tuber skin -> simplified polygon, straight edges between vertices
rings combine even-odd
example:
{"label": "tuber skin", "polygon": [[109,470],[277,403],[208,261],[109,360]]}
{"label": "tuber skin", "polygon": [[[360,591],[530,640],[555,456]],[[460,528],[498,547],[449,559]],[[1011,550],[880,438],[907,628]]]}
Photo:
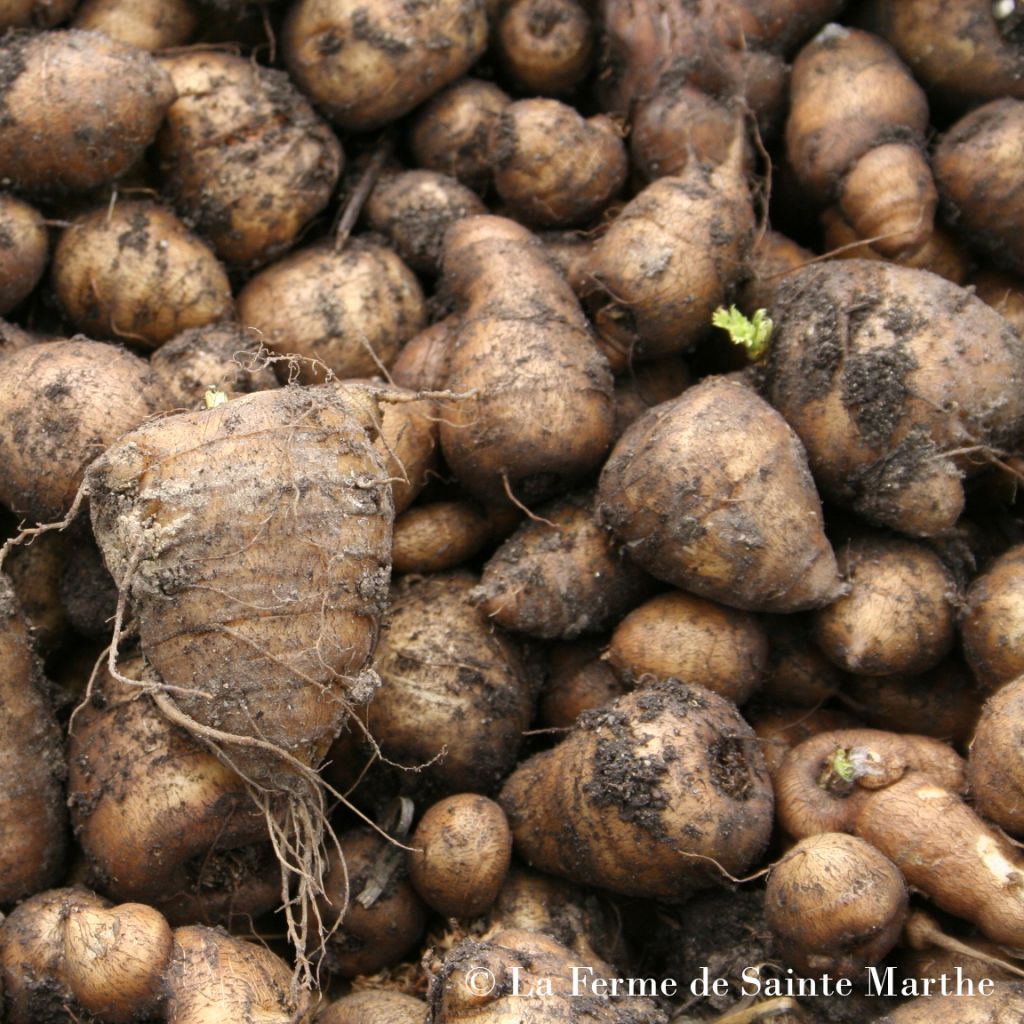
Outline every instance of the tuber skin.
{"label": "tuber skin", "polygon": [[1011,447],[1024,426],[1024,343],[1005,320],[966,291],[928,272],[864,260],[841,260],[808,267],[789,275],[771,312],[775,327],[765,369],[767,396],[800,437],[822,494],[871,522],[914,536],[935,536],[952,530],[964,507],[963,480],[985,464],[984,451]]}
{"label": "tuber skin", "polygon": [[201,926],[191,926],[175,929],[172,957],[165,976],[166,1002],[165,1019],[168,1024],[214,1024],[227,1018],[242,1024],[292,1024],[306,1019],[310,1005],[310,991],[291,984],[292,974],[289,966],[267,947],[232,937],[221,931]]}
{"label": "tuber skin", "polygon": [[366,728],[389,760],[408,767],[424,766],[403,781],[408,786],[428,786],[442,792],[490,792],[514,765],[522,733],[531,720],[538,682],[520,644],[492,625],[470,598],[478,579],[468,572],[452,572],[422,577],[404,577],[394,585],[373,664],[383,683],[367,708]]}
{"label": "tuber skin", "polygon": [[454,315],[450,315],[418,331],[401,349],[391,367],[391,378],[396,385],[415,391],[439,391],[445,388],[449,374],[451,350],[458,332],[460,319]]}
{"label": "tuber skin", "polygon": [[53,263],[54,288],[61,306],[78,329],[96,338],[131,341],[153,349],[183,331],[231,317],[234,308],[227,274],[208,246],[189,231],[170,209],[145,201],[119,201],[111,210],[104,206],[75,219],[63,233],[55,248]]}
{"label": "tuber skin", "polygon": [[761,705],[752,705],[744,709],[744,716],[760,739],[769,773],[774,782],[789,750],[806,740],[820,733],[861,727],[861,723],[847,711],[816,707],[790,707],[774,708]]}
{"label": "tuber skin", "polygon": [[512,103],[503,110],[492,129],[490,143],[496,192],[515,218],[536,227],[566,227],[588,224],[621,190],[628,174],[628,158],[619,127],[603,114],[585,120],[573,107],[553,99],[527,99]]}
{"label": "tuber skin", "polygon": [[318,1016],[319,1024],[426,1024],[429,1008],[425,1002],[400,992],[383,989],[368,989],[351,993],[328,1005]]}
{"label": "tuber skin", "polygon": [[1016,39],[1003,35],[994,17],[992,0],[959,0],[955,4],[942,0],[902,0],[895,4],[882,0],[869,0],[857,14],[866,27],[882,36],[893,46],[926,89],[944,105],[956,109],[965,109],[1001,97],[1024,98],[1024,58]]}
{"label": "tuber skin", "polygon": [[4,356],[0,376],[0,403],[9,412],[0,422],[0,501],[17,514],[40,523],[60,519],[68,511],[83,480],[86,468],[105,448],[157,410],[158,402],[152,371],[145,361],[119,347],[86,340],[58,341],[43,345],[32,345]]}
{"label": "tuber skin", "polygon": [[32,543],[12,548],[4,560],[3,568],[30,629],[35,648],[45,659],[68,641],[69,620],[60,598],[61,579],[70,560],[78,549],[80,541],[62,533],[51,532],[34,537]]}
{"label": "tuber skin", "polygon": [[365,212],[369,226],[386,237],[402,259],[416,272],[434,277],[440,273],[444,236],[450,226],[463,217],[486,214],[486,207],[474,192],[454,178],[434,171],[414,170],[384,176],[377,182],[366,203]]}
{"label": "tuber skin", "polygon": [[636,563],[659,579],[704,598],[744,610],[791,612],[830,603],[842,592],[834,555],[824,534],[820,504],[799,441],[786,422],[749,388],[722,378],[710,378],[641,416],[622,436],[602,470],[598,491],[598,519],[610,526]]}
{"label": "tuber skin", "polygon": [[193,0],[86,0],[78,6],[71,24],[73,28],[87,31],[98,32],[128,45],[151,51],[179,46],[188,42],[199,22],[199,13]]}
{"label": "tuber skin", "polygon": [[815,708],[838,694],[844,685],[844,675],[820,653],[813,643],[810,633],[811,615],[798,616],[779,616],[763,619],[769,642],[769,656],[760,693],[765,701],[805,708]]}
{"label": "tuber skin", "polygon": [[946,1015],[953,1015],[959,1024],[1010,1024],[1024,1014],[1024,997],[1021,993],[1019,983],[996,981],[990,991],[987,986],[984,994],[978,989],[968,998],[955,994],[922,996],[908,1001],[877,1019],[874,1024],[930,1024]]}
{"label": "tuber skin", "polygon": [[41,28],[52,28],[66,19],[76,7],[78,0],[0,0],[0,29],[36,27]]}
{"label": "tuber skin", "polygon": [[967,772],[971,792],[978,812],[1014,836],[1024,835],[1024,762],[1022,758],[1019,723],[1024,696],[1024,678],[1018,678],[999,689],[985,704],[970,746]]}
{"label": "tuber skin", "polygon": [[[544,872],[625,895],[675,900],[720,878],[710,859],[730,874],[742,873],[762,854],[771,830],[773,802],[771,785],[755,735],[730,702],[700,687],[673,681],[655,682],[582,716],[567,737],[557,746],[523,761],[503,786],[500,801],[511,822],[517,853]],[[552,820],[560,823],[556,830],[547,826]]]}
{"label": "tuber skin", "polygon": [[931,236],[938,197],[923,146],[929,116],[926,96],[886,42],[859,30],[830,25],[804,47],[794,64],[791,85],[791,107],[786,128],[787,156],[802,186],[821,204],[836,202],[860,239],[869,239],[883,255],[894,256],[920,248]]}
{"label": "tuber skin", "polygon": [[838,548],[837,559],[839,570],[850,590],[833,603],[813,613],[813,635],[821,651],[841,669],[857,675],[876,676],[921,673],[933,668],[952,650],[956,628],[954,608],[958,600],[955,580],[940,558],[925,545],[894,537],[867,534],[857,535]]}
{"label": "tuber skin", "polygon": [[583,491],[538,508],[538,519],[525,521],[488,560],[474,596],[489,619],[509,630],[545,639],[572,639],[581,635],[605,630],[652,591],[654,582],[632,562],[610,534],[594,519],[594,493]]}
{"label": "tuber skin", "polygon": [[301,383],[320,383],[332,373],[341,379],[376,375],[393,361],[403,344],[427,326],[425,297],[416,276],[393,250],[375,241],[354,239],[340,252],[328,241],[292,252],[251,278],[238,295],[238,319],[276,353],[300,356],[296,373]]}
{"label": "tuber skin", "polygon": [[828,974],[834,977],[855,979],[863,976],[866,968],[881,961],[898,941],[908,911],[908,890],[899,869],[863,839],[841,833],[823,833],[802,839],[771,867],[765,893],[765,917],[773,936],[774,948],[787,965],[807,977]]}
{"label": "tuber skin", "polygon": [[161,346],[151,357],[150,363],[165,405],[174,412],[194,410],[204,406],[206,392],[220,391],[229,397],[277,388],[278,382],[273,371],[260,354],[261,344],[257,336],[245,330],[238,323],[226,322],[186,330]]}
{"label": "tuber skin", "polygon": [[911,772],[896,782],[872,792],[857,810],[854,822],[854,833],[872,844],[899,867],[910,886],[926,894],[939,908],[972,922],[991,940],[1017,950],[1024,948],[1024,897],[1019,884],[1024,862],[1018,849],[1006,837],[986,824],[958,795],[919,772]]}
{"label": "tuber skin", "polygon": [[493,83],[467,76],[438,93],[414,114],[409,128],[409,145],[417,165],[425,169],[449,175],[478,193],[484,194],[491,182],[492,164],[490,141],[492,128],[512,99]]}
{"label": "tuber skin", "polygon": [[341,146],[328,125],[315,112],[283,72],[263,68],[246,58],[224,53],[197,50],[162,59],[178,93],[158,137],[157,148],[168,189],[179,211],[208,239],[220,258],[230,265],[251,268],[263,264],[291,247],[310,220],[328,205],[344,164]]}
{"label": "tuber skin", "polygon": [[67,838],[67,819],[62,782],[67,770],[60,731],[55,719],[42,669],[31,643],[28,625],[7,576],[0,575],[0,785],[5,795],[0,807],[0,909],[57,883],[64,873]]}
{"label": "tuber skin", "polygon": [[512,835],[505,813],[494,801],[473,792],[445,798],[430,806],[417,826],[409,842],[414,852],[406,854],[409,878],[419,895],[431,908],[447,917],[470,918],[484,914],[496,900],[508,873],[512,851]]}
{"label": "tuber skin", "polygon": [[299,0],[289,8],[283,29],[282,46],[287,69],[298,86],[341,128],[350,131],[370,131],[400,117],[464,74],[484,51],[487,43],[487,18],[483,0],[431,0],[413,9],[399,6],[369,9],[352,0]]}
{"label": "tuber skin", "polygon": [[999,312],[1003,316],[1012,323],[1019,333],[1024,332],[1024,289],[1019,278],[988,268],[979,269],[971,278],[970,282],[974,287],[976,295]]}
{"label": "tuber skin", "polygon": [[547,678],[539,705],[539,721],[543,728],[570,729],[582,713],[598,707],[624,694],[629,689],[619,678],[605,659],[600,657],[601,644],[594,639],[557,644],[549,650]]}
{"label": "tuber skin", "polygon": [[530,96],[563,97],[571,93],[584,79],[590,70],[595,50],[595,33],[593,23],[584,5],[574,0],[513,0],[501,4],[503,10],[497,21],[493,48],[505,73],[519,93]]}
{"label": "tuber skin", "polygon": [[[237,914],[257,915],[274,907],[280,898],[280,881],[270,848],[264,817],[250,800],[244,779],[181,728],[168,724],[150,697],[102,672],[91,699],[78,713],[70,740],[69,801],[78,842],[101,889],[114,899],[147,903],[160,909],[172,923],[217,923]],[[118,671],[126,678],[146,684],[158,681],[138,655],[124,658]]]}
{"label": "tuber skin", "polygon": [[435,502],[415,506],[407,510],[396,519],[392,555],[393,570],[396,574],[441,572],[456,568],[468,561],[486,547],[492,536],[492,527],[485,512],[476,502],[462,500]]}
{"label": "tuber skin", "polygon": [[47,231],[42,215],[31,205],[6,192],[0,192],[0,316],[7,315],[33,291],[46,268],[49,258],[49,245]]}
{"label": "tuber skin", "polygon": [[689,594],[674,592],[654,597],[625,616],[612,634],[605,657],[618,675],[631,687],[650,677],[665,679],[674,677],[698,684],[739,705],[744,704],[759,687],[768,660],[768,637],[759,620],[752,614],[724,607]]}
{"label": "tuber skin", "polygon": [[708,330],[713,310],[724,302],[728,289],[741,278],[754,235],[754,214],[742,162],[742,151],[738,137],[728,158],[713,170],[697,165],[688,165],[680,177],[660,177],[629,202],[594,246],[586,268],[590,283],[584,301],[604,344],[619,353],[623,361],[655,359],[691,349]]}
{"label": "tuber skin", "polygon": [[653,407],[677,397],[692,383],[692,377],[684,360],[676,355],[631,366],[625,374],[617,377],[614,386],[614,416],[613,437],[616,442],[631,424]]}
{"label": "tuber skin", "polygon": [[985,572],[976,577],[968,589],[962,614],[961,629],[964,653],[976,680],[983,689],[990,691],[996,690],[1024,673],[1024,545],[1015,545],[1004,552],[989,565]]}
{"label": "tuber skin", "polygon": [[442,451],[447,462],[465,488],[487,504],[507,504],[512,499],[531,505],[594,471],[607,454],[612,430],[612,382],[607,363],[593,343],[589,323],[570,288],[545,256],[542,243],[526,229],[504,217],[480,216],[457,221],[445,238],[444,285],[455,296],[462,320],[451,354],[447,388],[462,397],[444,404],[441,428]]}
{"label": "tuber skin", "polygon": [[348,978],[375,973],[400,961],[413,952],[421,941],[426,927],[428,910],[408,879],[404,852],[375,831],[360,827],[339,836],[340,850],[331,849],[324,881],[324,894],[320,900],[320,912],[328,926],[336,926],[328,938],[324,952],[324,966],[332,973]]}
{"label": "tuber skin", "polygon": [[1024,223],[1024,190],[1019,164],[1019,135],[1024,122],[1024,100],[1005,98],[983,105],[955,123],[939,142],[933,160],[935,175],[944,204],[948,206],[953,222],[970,246],[991,259],[997,266],[1018,274],[1024,271],[1024,246],[1020,239],[1020,230]]}
{"label": "tuber skin", "polygon": [[111,182],[131,169],[153,139],[176,91],[169,75],[145,52],[90,32],[64,31],[9,33],[0,43],[0,66],[4,83],[0,95],[6,113],[0,128],[0,177],[18,189],[43,194],[88,190]]}
{"label": "tuber skin", "polygon": [[[585,979],[615,976],[614,968],[593,957],[581,966],[579,956],[547,935],[535,932],[502,930],[479,942],[467,939],[449,951],[433,977],[430,990],[431,1020],[436,1024],[593,1024],[629,1024],[640,1019],[647,1024],[665,1024],[666,1016],[647,998],[622,994],[598,999],[573,989],[573,968],[589,967],[592,973],[578,972]],[[496,981],[481,992],[478,981],[482,967],[485,977]],[[521,979],[518,987],[511,983],[516,975]]]}
{"label": "tuber skin", "polygon": [[947,744],[929,737],[856,727],[820,733],[791,748],[775,776],[778,821],[789,835],[797,839],[825,832],[853,832],[858,812],[879,789],[906,775],[930,779],[954,792],[962,792],[966,786],[964,762]]}
{"label": "tuber skin", "polygon": [[164,917],[151,907],[130,902],[116,906],[82,887],[44,891],[20,904],[0,928],[0,974],[6,994],[10,1024],[25,1024],[86,1014],[113,1024],[125,1024],[157,1015],[163,1000],[163,976],[172,952],[172,931]]}
{"label": "tuber skin", "polygon": [[[394,509],[382,459],[373,446],[360,404],[337,389],[286,388],[247,395],[202,412],[182,413],[149,423],[121,439],[92,464],[87,476],[94,533],[107,565],[137,617],[142,651],[164,684],[175,689],[161,695],[164,708],[178,711],[196,727],[232,737],[231,762],[251,778],[277,788],[300,783],[301,765],[319,764],[346,716],[345,700],[372,692],[375,680],[365,674],[386,599]],[[303,587],[279,586],[281,580],[303,580]],[[274,609],[272,626],[265,610]]]}

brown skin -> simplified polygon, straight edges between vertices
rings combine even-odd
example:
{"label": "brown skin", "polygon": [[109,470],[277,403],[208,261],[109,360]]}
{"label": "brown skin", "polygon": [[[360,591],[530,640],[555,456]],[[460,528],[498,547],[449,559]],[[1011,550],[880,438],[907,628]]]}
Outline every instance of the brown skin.
{"label": "brown skin", "polygon": [[49,256],[49,248],[47,230],[41,214],[27,203],[7,193],[0,193],[0,315],[6,315],[32,292],[45,270]]}
{"label": "brown skin", "polygon": [[4,560],[3,569],[13,587],[18,602],[29,624],[36,649],[44,656],[48,656],[66,640],[69,623],[59,595],[60,581],[67,565],[79,542],[65,533],[52,532],[35,537],[32,543],[12,548]]}
{"label": "brown skin", "polygon": [[415,391],[430,391],[443,390],[447,383],[451,350],[458,332],[459,317],[450,315],[425,328],[411,338],[402,348],[390,368],[391,378],[396,385]]}
{"label": "brown skin", "polygon": [[410,768],[433,760],[447,747],[445,756],[405,780],[405,785],[429,785],[447,792],[490,791],[513,766],[522,734],[532,718],[535,684],[518,644],[494,626],[469,598],[477,578],[466,572],[402,578],[394,587],[373,665],[384,683],[371,702],[366,717],[369,730],[386,757]]}
{"label": "brown skin", "polygon": [[899,867],[909,885],[925,894],[940,908],[974,923],[989,939],[1015,949],[1024,948],[1024,897],[1019,884],[1024,861],[1017,847],[1001,833],[989,826],[955,793],[920,773],[910,773],[892,784],[873,792],[856,813],[853,832],[871,843]]}
{"label": "brown skin", "polygon": [[895,5],[882,0],[869,0],[858,13],[866,28],[883,36],[899,53],[921,83],[945,105],[961,110],[1004,96],[1024,98],[1024,58],[1015,37],[1002,34],[993,16],[992,4],[987,0],[959,0],[955,4],[942,0],[903,0]]}
{"label": "brown skin", "polygon": [[281,40],[285,62],[294,81],[338,126],[346,130],[367,131],[402,116],[465,73],[487,47],[487,20],[483,0],[432,0],[414,10],[398,6],[369,9],[351,0],[299,0],[288,12]]}
{"label": "brown skin", "polygon": [[150,363],[166,406],[177,411],[195,409],[205,405],[205,395],[211,389],[232,396],[273,389],[279,384],[272,369],[264,364],[259,355],[261,344],[259,338],[236,323],[225,322],[184,331],[160,347],[151,358]]}
{"label": "brown skin", "polygon": [[[267,840],[266,823],[251,802],[242,778],[182,729],[169,725],[148,697],[102,672],[95,691],[98,696],[78,713],[71,736],[69,790],[73,822],[80,845],[104,891],[115,899],[145,902],[157,907],[174,923],[227,921],[232,914],[262,914],[280,899],[280,879]],[[156,678],[138,657],[127,657],[119,670],[128,678],[152,682]]]}
{"label": "brown skin", "polygon": [[747,386],[712,377],[672,401],[657,406],[632,425],[617,444],[602,472],[598,492],[599,516],[629,548],[631,558],[660,580],[729,606],[749,610],[790,612],[829,603],[841,591],[834,556],[824,535],[820,506],[800,443],[788,425]]}
{"label": "brown skin", "polygon": [[768,230],[760,236],[754,249],[749,268],[751,276],[739,293],[737,305],[751,317],[758,308],[769,308],[774,302],[776,290],[789,274],[815,258],[815,254],[777,231]]}
{"label": "brown skin", "polygon": [[907,911],[908,895],[906,884],[898,869],[867,842],[842,833],[824,833],[801,840],[774,865],[767,881],[764,910],[778,956],[803,976],[819,976],[824,973],[843,978],[863,978],[866,967],[882,961],[899,939]]}
{"label": "brown skin", "polygon": [[981,712],[982,696],[965,666],[955,659],[948,659],[935,669],[918,676],[851,677],[845,683],[845,695],[850,705],[873,727],[922,734],[951,742],[963,750],[970,740]]}
{"label": "brown skin", "polygon": [[571,107],[554,99],[524,99],[507,106],[493,127],[491,137],[496,191],[516,219],[540,227],[565,227],[589,223],[621,190],[628,174],[628,157],[619,127],[603,114],[586,120]]}
{"label": "brown skin", "polygon": [[153,51],[182,45],[189,41],[198,24],[198,12],[192,0],[103,0],[85,0],[76,11],[71,23],[73,28],[101,33],[111,38],[140,49]]}
{"label": "brown skin", "polygon": [[958,600],[954,577],[938,556],[925,545],[885,535],[862,534],[837,547],[837,563],[849,592],[813,615],[813,635],[820,649],[840,669],[854,674],[876,676],[924,672],[936,666],[953,648],[956,624],[954,607]]}
{"label": "brown skin", "polygon": [[515,0],[505,6],[497,24],[494,46],[497,57],[507,76],[518,92],[525,95],[558,97],[570,94],[589,72],[595,51],[595,29],[587,10],[575,0]]}
{"label": "brown skin", "polygon": [[[321,914],[328,925],[339,924],[328,940],[323,965],[332,973],[348,978],[374,973],[399,962],[414,951],[421,940],[427,923],[428,911],[407,877],[404,852],[379,834],[366,828],[358,828],[340,836],[341,851],[331,850],[324,882],[324,896],[319,900]],[[377,894],[371,887],[383,888]]]}
{"label": "brown skin", "polygon": [[4,82],[0,97],[6,113],[0,131],[0,176],[20,190],[46,193],[87,190],[112,181],[133,167],[153,138],[175,94],[173,82],[147,53],[94,34],[72,31],[33,33],[13,33],[0,44],[0,77]]}
{"label": "brown skin", "polygon": [[857,719],[845,711],[826,708],[776,708],[755,705],[746,707],[743,713],[762,742],[762,748],[769,772],[774,782],[788,750],[817,734],[842,729],[857,728],[860,724]]}
{"label": "brown skin", "polygon": [[727,160],[738,138],[745,153],[745,162],[752,168],[752,151],[746,141],[746,124],[732,106],[717,99],[695,86],[684,84],[676,89],[658,93],[649,101],[638,106],[630,134],[630,152],[632,163],[645,183],[664,176],[680,176],[691,161],[710,167],[718,166]]}
{"label": "brown skin", "polygon": [[[940,534],[952,529],[964,505],[962,477],[976,471],[985,460],[970,456],[979,446],[1010,447],[1024,428],[1024,344],[1003,318],[966,291],[934,275],[888,264],[848,259],[811,266],[790,275],[771,311],[775,326],[767,362],[767,395],[801,438],[821,493],[872,522],[920,537]],[[863,295],[872,296],[870,309],[863,306]]]}
{"label": "brown skin", "polygon": [[622,937],[617,925],[615,910],[606,899],[570,883],[513,862],[504,884],[486,919],[488,931],[521,931],[544,933],[574,951],[584,960],[591,960],[597,955],[616,962],[623,958]]}
{"label": "brown skin", "polygon": [[318,1015],[319,1024],[425,1024],[429,1008],[425,1002],[400,992],[370,989],[351,993],[332,1003]]}
{"label": "brown skin", "polygon": [[539,722],[543,728],[566,729],[571,728],[582,713],[598,707],[624,694],[628,688],[619,678],[606,661],[600,657],[600,644],[596,641],[578,641],[553,645],[548,654],[548,673],[539,708]]}
{"label": "brown skin", "polygon": [[[206,411],[176,414],[135,430],[93,464],[88,475],[94,532],[107,565],[137,615],[142,650],[165,684],[184,689],[164,698],[195,722],[233,736],[232,762],[253,778],[283,786],[298,766],[286,767],[272,755],[275,746],[303,764],[318,764],[345,719],[345,699],[359,700],[373,684],[365,675],[387,593],[393,507],[382,460],[373,447],[360,406],[336,389],[281,389],[248,395]],[[281,589],[280,580],[302,580],[302,586]],[[137,573],[137,557],[148,569]],[[267,747],[246,742],[256,737]]]}
{"label": "brown skin", "polygon": [[[406,510],[419,494],[434,471],[437,460],[438,436],[437,411],[436,404],[428,400],[414,400],[414,392],[396,388],[390,389],[380,407],[379,430],[376,446],[384,461],[390,481],[396,515]],[[350,382],[346,386],[350,387],[357,382]]]}
{"label": "brown skin", "polygon": [[674,592],[654,597],[629,613],[617,626],[608,645],[606,657],[618,675],[633,686],[649,677],[663,679],[673,677],[698,684],[742,706],[760,684],[768,659],[768,637],[762,624],[754,615],[721,606],[689,594]]}
{"label": "brown skin", "polygon": [[652,580],[628,558],[608,531],[601,528],[594,516],[594,493],[586,491],[538,508],[539,520],[527,520],[491,557],[484,569],[480,585],[474,596],[487,616],[504,628],[544,639],[572,639],[582,634],[604,631],[653,590]]}
{"label": "brown skin", "polygon": [[771,829],[773,800],[770,783],[755,735],[729,702],[702,688],[673,681],[653,683],[583,716],[561,744],[522,763],[506,782],[500,800],[510,819],[518,853],[542,871],[626,895],[672,899],[710,885],[719,877],[706,858],[712,858],[731,874],[742,874],[762,854]]}
{"label": "brown skin", "polygon": [[929,113],[926,97],[895,53],[883,40],[859,30],[829,26],[802,50],[793,67],[790,111],[786,128],[787,156],[802,186],[818,204],[836,201],[859,238],[871,239],[882,254],[894,255],[919,248],[932,233],[937,196],[923,148]]}
{"label": "brown skin", "polygon": [[1024,545],[1018,545],[1008,549],[990,564],[986,571],[975,578],[967,592],[961,620],[961,629],[964,653],[979,685],[986,690],[995,690],[1024,673],[1024,586],[1021,575],[1024,570]]}
{"label": "brown skin", "polygon": [[328,204],[343,166],[343,152],[331,129],[302,96],[283,72],[262,68],[245,58],[224,53],[196,51],[161,60],[174,82],[179,98],[173,103],[157,141],[161,164],[175,205],[211,243],[219,256],[228,264],[250,268],[262,264],[290,248],[311,219]]}
{"label": "brown skin", "polygon": [[410,880],[421,897],[431,908],[447,917],[468,918],[484,914],[495,901],[508,873],[512,850],[512,836],[507,819],[500,806],[487,798],[474,793],[465,793],[446,798],[432,805],[419,822],[409,844],[417,852],[406,854]]}
{"label": "brown skin", "polygon": [[27,1024],[85,1014],[116,1024],[123,1024],[157,1015],[163,998],[162,981],[172,950],[172,930],[160,913],[147,905],[129,903],[116,906],[82,888],[54,889],[26,900],[11,914],[0,933],[0,973],[6,989],[11,1024]]}
{"label": "brown skin", "polygon": [[544,255],[542,244],[524,228],[505,218],[483,216],[460,220],[445,237],[444,284],[456,298],[463,319],[451,355],[448,389],[466,396],[445,404],[441,426],[442,451],[448,464],[468,491],[489,504],[509,503],[509,493],[530,506],[596,469],[610,445],[612,425],[611,376],[606,362],[594,345],[588,322],[570,288]]}
{"label": "brown skin", "polygon": [[409,144],[416,163],[421,167],[451,176],[479,193],[486,191],[491,179],[490,133],[501,113],[511,101],[510,97],[493,83],[467,77],[438,93],[413,116],[409,131]]}
{"label": "brown skin", "polygon": [[764,619],[769,639],[769,656],[760,695],[767,701],[804,708],[815,708],[837,694],[844,685],[844,675],[815,648],[810,635],[810,616],[789,616]]}
{"label": "brown skin", "polygon": [[1024,834],[1024,765],[1022,761],[1021,718],[1024,705],[1024,678],[1006,684],[987,701],[971,742],[968,759],[968,778],[976,807],[983,816],[1015,836]]}
{"label": "brown skin", "polygon": [[382,233],[406,263],[415,271],[432,276],[440,274],[444,235],[450,226],[463,217],[486,213],[486,208],[475,193],[456,179],[433,171],[418,170],[402,172],[385,177],[376,184],[364,208],[367,221],[372,230]]}
{"label": "brown skin", "polygon": [[[29,346],[4,358],[0,382],[0,405],[8,411],[0,420],[0,500],[21,517],[46,523],[61,518],[69,509],[88,465],[109,445],[157,410],[152,374],[146,362],[118,347],[83,340]],[[38,472],[41,466],[48,467],[45,475]]]}
{"label": "brown skin", "polygon": [[48,690],[39,661],[32,648],[27,624],[7,578],[0,575],[0,734],[0,784],[6,796],[0,808],[0,907],[8,907],[17,900],[58,883],[63,874],[66,842],[66,813],[62,783],[66,768],[60,733],[50,703]]}
{"label": "brown skin", "polygon": [[68,18],[79,0],[0,0],[0,29],[28,27],[51,28]]}
{"label": "brown skin", "polygon": [[1019,278],[991,269],[981,269],[970,278],[977,296],[990,305],[1013,324],[1019,333],[1024,331],[1024,288]]}
{"label": "brown skin", "polygon": [[[523,931],[500,931],[479,942],[467,939],[449,952],[433,978],[430,991],[431,1019],[436,1024],[589,1024],[628,1024],[639,1019],[649,1024],[663,1024],[668,1018],[647,999],[620,994],[611,998],[594,998],[585,988],[596,979],[616,977],[616,969],[593,957],[584,959],[545,934]],[[579,979],[575,993],[572,979],[574,966]],[[517,989],[512,984],[513,976],[521,980]]]}
{"label": "brown skin", "polygon": [[473,501],[435,502],[410,508],[396,519],[392,557],[393,570],[396,574],[441,572],[458,567],[478,554],[491,539],[491,525],[482,508]]}
{"label": "brown skin", "polygon": [[839,259],[853,259],[888,260],[910,268],[931,271],[959,285],[966,284],[971,266],[971,256],[955,235],[945,228],[937,224],[928,239],[918,248],[902,252],[891,258],[884,255],[861,238],[836,207],[831,207],[822,212],[821,220],[824,231],[823,242],[826,252]]}
{"label": "brown skin", "polygon": [[[969,998],[954,994],[940,995],[938,985],[934,990],[935,994],[912,999],[876,1020],[875,1024],[933,1024],[933,1021],[953,1018],[960,1024],[999,1024],[1003,1021],[1011,1022],[1024,1013],[1024,999],[1016,981],[1006,982],[997,982],[992,989],[983,994],[976,988]],[[991,972],[984,977],[991,978]]]}
{"label": "brown skin", "polygon": [[616,378],[614,388],[614,439],[619,439],[628,427],[652,407],[677,397],[693,382],[687,364],[679,357],[670,356],[663,359],[629,366],[625,374]]}
{"label": "brown skin", "polygon": [[742,276],[745,261],[754,237],[754,216],[737,142],[727,160],[712,171],[695,164],[688,165],[681,176],[660,178],[629,202],[594,247],[587,269],[591,282],[585,302],[603,343],[631,358],[652,359],[688,350],[707,332],[713,310],[723,302],[730,286]]}
{"label": "brown skin", "polygon": [[208,246],[189,231],[170,209],[145,201],[120,201],[111,209],[106,205],[78,218],[64,231],[54,251],[53,270],[54,289],[63,309],[78,329],[98,338],[129,341],[153,349],[183,331],[228,318],[233,312],[231,288],[226,272]]}
{"label": "brown skin", "polygon": [[304,357],[297,370],[301,383],[322,382],[329,370],[341,379],[374,375],[393,361],[402,345],[426,326],[426,309],[423,291],[416,277],[394,251],[374,241],[353,240],[339,253],[329,241],[293,252],[252,278],[238,296],[239,319],[245,327],[259,332],[262,341],[276,352]]}
{"label": "brown skin", "polygon": [[292,985],[292,972],[288,965],[265,946],[247,942],[210,928],[195,926],[178,928],[174,933],[173,953],[165,978],[167,1024],[216,1024],[228,1018],[241,1024],[291,1024],[305,1020],[309,1010],[310,996],[308,990]]}
{"label": "brown skin", "polygon": [[[794,747],[788,753],[775,778],[779,824],[796,839],[824,832],[854,832],[858,813],[880,788],[906,776],[929,778],[953,791],[962,791],[966,786],[963,761],[947,744],[928,737],[857,728],[820,733]],[[845,778],[835,767],[841,761],[851,762]]]}
{"label": "brown skin", "polygon": [[1024,196],[1016,147],[1024,117],[1024,101],[1007,98],[991,102],[975,110],[954,124],[941,140],[934,154],[935,174],[943,201],[947,204],[958,229],[973,248],[990,258],[997,266],[1018,274],[1024,271],[1024,249],[1018,232],[1024,224]]}

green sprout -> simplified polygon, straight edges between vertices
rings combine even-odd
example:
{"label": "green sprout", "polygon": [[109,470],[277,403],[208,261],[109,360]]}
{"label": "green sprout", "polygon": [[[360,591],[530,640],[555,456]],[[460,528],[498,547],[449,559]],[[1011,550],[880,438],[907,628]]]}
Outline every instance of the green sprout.
{"label": "green sprout", "polygon": [[845,782],[853,782],[856,777],[856,768],[847,751],[842,748],[837,748],[834,752],[829,763],[829,767],[833,773]]}
{"label": "green sprout", "polygon": [[756,361],[762,358],[767,352],[773,328],[773,321],[768,317],[765,309],[757,309],[751,318],[747,317],[733,305],[728,308],[720,307],[713,313],[712,324],[727,331],[732,342],[743,346],[752,360]]}
{"label": "green sprout", "polygon": [[207,409],[212,409],[228,401],[228,396],[224,391],[214,388],[207,390],[204,397],[205,403]]}

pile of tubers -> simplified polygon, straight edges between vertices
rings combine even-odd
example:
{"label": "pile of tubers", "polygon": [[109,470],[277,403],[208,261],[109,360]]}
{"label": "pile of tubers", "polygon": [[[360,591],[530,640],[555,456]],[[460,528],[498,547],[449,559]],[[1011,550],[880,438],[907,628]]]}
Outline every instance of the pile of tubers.
{"label": "pile of tubers", "polygon": [[705,1024],[895,1024],[1024,1021],[1024,4],[1002,0],[533,0],[0,0],[0,1023],[5,1024]]}

